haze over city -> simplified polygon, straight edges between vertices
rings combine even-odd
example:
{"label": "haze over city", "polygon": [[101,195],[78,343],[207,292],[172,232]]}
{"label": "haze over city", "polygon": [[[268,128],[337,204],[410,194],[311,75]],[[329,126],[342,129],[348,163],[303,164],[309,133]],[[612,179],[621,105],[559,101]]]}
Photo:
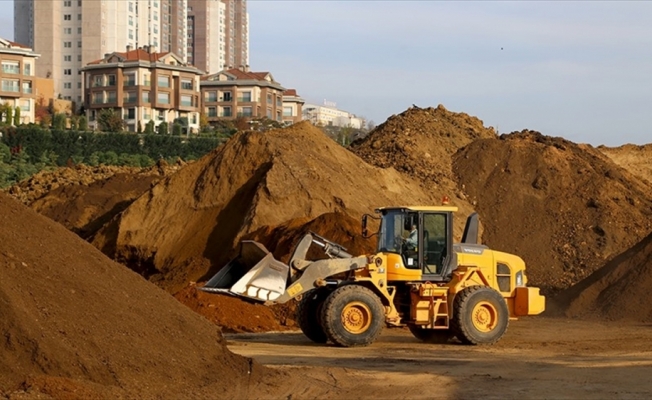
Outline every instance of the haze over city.
{"label": "haze over city", "polygon": [[[338,103],[337,107],[367,118],[377,124],[415,104],[420,107],[443,105],[450,110],[474,115],[503,133],[527,128],[574,141],[614,146],[626,143],[644,144],[650,142],[652,87],[649,71],[652,60],[652,2],[435,2],[413,1],[250,1],[247,6],[250,17],[250,64],[253,71],[268,71],[286,87],[295,88],[305,100],[316,104],[326,100]],[[0,0],[0,37],[13,39],[13,0]]]}

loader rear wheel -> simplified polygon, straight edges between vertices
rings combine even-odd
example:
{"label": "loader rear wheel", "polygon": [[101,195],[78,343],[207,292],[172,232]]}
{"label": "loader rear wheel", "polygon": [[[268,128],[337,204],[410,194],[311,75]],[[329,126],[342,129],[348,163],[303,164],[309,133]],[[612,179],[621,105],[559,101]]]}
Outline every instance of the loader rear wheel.
{"label": "loader rear wheel", "polygon": [[420,327],[416,326],[409,326],[409,329],[413,336],[419,340],[425,343],[434,344],[445,344],[454,336],[449,329],[424,329]]}
{"label": "loader rear wheel", "polygon": [[330,291],[324,288],[320,288],[311,290],[304,294],[297,307],[297,323],[304,334],[307,338],[316,343],[326,343],[328,339],[321,324],[321,320],[320,316],[323,303],[330,293]]}
{"label": "loader rear wheel", "polygon": [[504,334],[509,324],[509,312],[504,297],[494,289],[483,286],[472,286],[463,290],[455,297],[453,309],[454,313],[451,324],[451,328],[460,341],[465,344],[495,344]]}
{"label": "loader rear wheel", "polygon": [[384,308],[378,296],[368,289],[358,285],[347,285],[338,288],[329,295],[323,305],[321,319],[323,328],[327,336],[335,345],[343,347],[364,346],[371,344],[381,332],[385,321]]}

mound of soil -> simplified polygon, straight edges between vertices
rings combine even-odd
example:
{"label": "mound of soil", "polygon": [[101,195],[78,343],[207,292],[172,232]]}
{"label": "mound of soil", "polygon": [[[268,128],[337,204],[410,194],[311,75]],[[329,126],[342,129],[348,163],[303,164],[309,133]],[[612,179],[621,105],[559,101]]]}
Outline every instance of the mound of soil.
{"label": "mound of soil", "polygon": [[652,196],[646,184],[609,160],[590,146],[580,146],[564,139],[548,137],[532,130],[502,136],[498,139],[480,139],[466,146],[454,157],[454,169],[459,178],[459,185],[476,205],[485,222],[483,241],[490,247],[519,255],[526,261],[531,284],[540,286],[550,293],[566,288],[584,278],[603,265],[605,261],[635,244],[648,234],[652,228]]}
{"label": "mound of soil", "polygon": [[456,197],[455,205],[460,208],[462,218],[456,218],[455,230],[456,238],[461,238],[466,216],[473,211],[473,205],[468,203],[465,194],[458,189],[452,169],[452,156],[462,147],[477,139],[496,138],[496,133],[492,127],[486,128],[481,120],[463,113],[457,113],[446,110],[442,104],[435,108],[423,108],[413,107],[398,115],[390,117],[387,121],[376,128],[365,138],[352,143],[351,150],[370,164],[382,168],[391,167],[420,181],[423,187],[434,194],[437,200],[435,203],[426,205],[438,205],[445,194],[452,200]]}
{"label": "mound of soil", "polygon": [[287,128],[265,132],[244,132],[237,134],[224,145],[160,183],[131,204],[123,213],[98,232],[92,242],[106,254],[127,265],[173,293],[185,288],[188,282],[205,280],[232,258],[239,242],[245,235],[267,226],[274,227],[299,218],[313,219],[321,214],[338,211],[359,220],[362,214],[381,206],[405,204],[434,204],[433,193],[420,188],[418,181],[402,175],[391,169],[379,169],[371,166],[330,139],[310,123],[304,122]]}
{"label": "mound of soil", "polygon": [[608,157],[614,162],[627,170],[634,175],[644,180],[652,185],[652,144],[649,144],[641,146],[628,144],[618,147],[612,148],[600,145],[597,149]]}
{"label": "mound of soil", "polygon": [[555,298],[555,302],[567,317],[581,317],[614,320],[628,320],[648,323],[652,322],[652,302],[650,302],[650,293],[652,289],[652,235],[649,235],[633,247],[613,259],[582,281],[561,293]]}
{"label": "mound of soil", "polygon": [[[173,173],[179,169],[179,165],[169,166],[165,161],[161,160],[156,166],[148,168],[122,167],[116,166],[106,166],[102,165],[94,167],[88,166],[81,164],[71,167],[64,167],[49,171],[44,170],[36,174],[30,178],[8,188],[6,192],[20,201],[24,204],[28,205],[52,191],[62,187],[79,185],[82,186],[88,186],[97,181],[105,180],[117,174],[166,176]],[[67,201],[71,199],[63,197],[60,201]]]}
{"label": "mound of soil", "polygon": [[244,396],[249,385],[255,383],[265,371],[250,360],[234,355],[227,350],[218,328],[182,305],[169,295],[126,268],[107,259],[102,253],[58,224],[34,212],[8,196],[0,193],[0,313],[0,330],[3,339],[0,343],[0,394],[39,387],[53,397],[207,397],[230,392],[235,397]]}

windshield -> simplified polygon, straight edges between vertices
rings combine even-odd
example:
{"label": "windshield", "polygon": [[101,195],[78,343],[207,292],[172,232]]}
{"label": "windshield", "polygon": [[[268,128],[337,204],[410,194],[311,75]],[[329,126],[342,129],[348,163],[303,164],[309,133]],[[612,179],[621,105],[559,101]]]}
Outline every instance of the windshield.
{"label": "windshield", "polygon": [[393,211],[386,211],[382,216],[378,242],[378,252],[391,252],[401,254],[402,250],[403,238],[407,238],[410,232],[408,227],[407,231],[405,227],[409,225],[411,221],[416,221],[416,214],[410,215],[399,210]]}

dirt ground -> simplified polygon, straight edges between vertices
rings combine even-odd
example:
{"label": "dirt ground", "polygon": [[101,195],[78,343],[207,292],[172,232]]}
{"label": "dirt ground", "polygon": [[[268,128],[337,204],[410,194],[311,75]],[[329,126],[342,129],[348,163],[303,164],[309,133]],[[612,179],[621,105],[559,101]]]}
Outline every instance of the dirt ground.
{"label": "dirt ground", "polygon": [[[434,345],[418,342],[405,329],[386,329],[378,341],[369,347],[357,348],[343,348],[313,344],[300,333],[226,334],[228,348],[235,353],[255,359],[266,366],[294,375],[301,375],[318,385],[319,392],[295,393],[296,398],[403,398],[416,399],[439,398],[477,398],[490,399],[523,398],[586,399],[649,398],[652,391],[652,325],[635,325],[609,324],[548,317],[532,317],[510,322],[507,334],[496,345],[484,347],[466,346],[459,344]],[[324,392],[324,384],[330,385],[330,391]]]}

